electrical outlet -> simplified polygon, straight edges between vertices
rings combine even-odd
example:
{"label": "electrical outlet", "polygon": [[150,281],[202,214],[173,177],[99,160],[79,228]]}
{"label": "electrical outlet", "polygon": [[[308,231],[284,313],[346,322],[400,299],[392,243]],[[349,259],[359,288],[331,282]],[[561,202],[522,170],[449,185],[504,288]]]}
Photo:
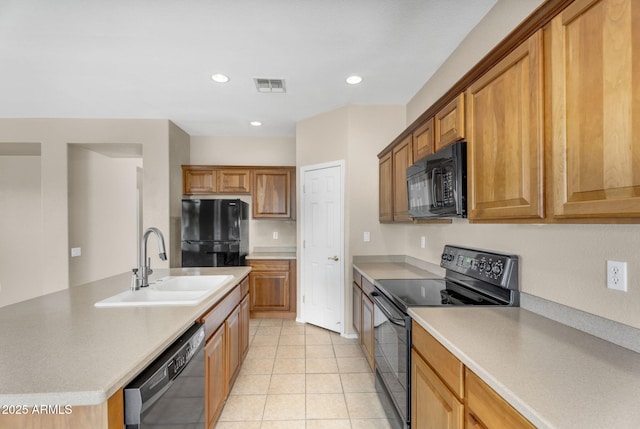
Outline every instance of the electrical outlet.
{"label": "electrical outlet", "polygon": [[420,241],[420,246],[422,249],[426,248],[426,238],[425,236],[421,236]]}
{"label": "electrical outlet", "polygon": [[370,242],[371,238],[370,233],[369,231],[365,231],[363,237],[364,242]]}
{"label": "electrical outlet", "polygon": [[273,238],[273,239],[277,240],[279,236],[279,235],[278,231],[274,231],[272,236]]}
{"label": "electrical outlet", "polygon": [[79,247],[74,247],[76,248],[71,248],[71,257],[76,257],[81,256],[81,248]]}
{"label": "electrical outlet", "polygon": [[608,260],[607,263],[607,288],[627,292],[627,262],[612,261]]}

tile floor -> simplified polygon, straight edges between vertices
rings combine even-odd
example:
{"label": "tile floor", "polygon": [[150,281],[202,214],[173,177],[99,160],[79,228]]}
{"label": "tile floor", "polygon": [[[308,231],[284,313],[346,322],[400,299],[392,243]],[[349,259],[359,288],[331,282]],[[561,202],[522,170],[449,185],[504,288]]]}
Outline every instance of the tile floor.
{"label": "tile floor", "polygon": [[248,354],[215,428],[220,429],[295,429],[390,428],[374,389],[374,378],[357,340],[343,338],[339,335],[311,325],[297,323],[292,320],[270,319],[250,319],[250,346]]}

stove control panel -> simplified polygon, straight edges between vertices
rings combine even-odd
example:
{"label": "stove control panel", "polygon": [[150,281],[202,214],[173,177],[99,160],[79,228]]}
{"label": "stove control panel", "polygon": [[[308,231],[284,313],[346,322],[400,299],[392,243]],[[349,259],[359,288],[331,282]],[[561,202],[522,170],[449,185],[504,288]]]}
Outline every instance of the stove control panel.
{"label": "stove control panel", "polygon": [[517,289],[518,275],[518,256],[482,250],[465,248],[448,245],[446,245],[442,254],[440,266],[450,271],[455,272],[505,288],[512,289]]}

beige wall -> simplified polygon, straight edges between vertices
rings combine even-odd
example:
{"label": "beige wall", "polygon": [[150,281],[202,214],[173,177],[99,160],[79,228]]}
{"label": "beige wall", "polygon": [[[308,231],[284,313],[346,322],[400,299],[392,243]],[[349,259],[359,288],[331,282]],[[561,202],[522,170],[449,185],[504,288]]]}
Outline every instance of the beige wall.
{"label": "beige wall", "polygon": [[534,10],[541,4],[544,0],[498,0],[494,6],[471,32],[467,36],[454,52],[407,104],[407,124],[411,123],[416,119],[430,106],[436,101],[468,71],[476,64]]}
{"label": "beige wall", "polygon": [[75,145],[69,145],[68,151],[69,213],[69,248],[80,247],[82,252],[81,256],[69,258],[69,285],[75,286],[128,271],[137,266],[137,199],[136,180],[137,168],[142,166],[142,158],[130,158],[112,157]]}
{"label": "beige wall", "polygon": [[170,264],[171,267],[181,267],[181,226],[182,172],[181,166],[190,163],[190,136],[176,125],[171,122],[169,124],[169,164],[170,173],[169,192],[170,214],[170,247],[168,248]]}
{"label": "beige wall", "polygon": [[239,165],[294,166],[296,161],[296,152],[295,137],[256,137],[242,136],[236,137],[214,136],[192,136],[191,140],[190,163],[206,165]]}
{"label": "beige wall", "polygon": [[0,155],[0,307],[24,300],[43,293],[42,271],[39,266],[44,249],[36,244],[42,240],[42,218],[41,202],[42,198],[41,179],[41,156],[4,156]]}
{"label": "beige wall", "polygon": [[[242,165],[265,166],[296,166],[296,150],[295,137],[255,137],[195,136],[191,138],[190,160],[184,164],[215,165]],[[250,219],[250,253],[257,247],[296,247],[296,222],[283,220]],[[244,195],[224,195],[219,198],[239,198],[251,205],[251,197]],[[273,232],[278,232],[278,239],[273,239]]]}
{"label": "beige wall", "polygon": [[[298,171],[301,167],[341,160],[345,161],[345,279],[344,292],[345,328],[347,333],[352,333],[351,272],[351,262],[353,254],[375,253],[375,249],[385,248],[384,253],[392,253],[397,249],[403,249],[403,236],[398,236],[395,231],[383,230],[378,222],[378,190],[377,153],[381,150],[405,128],[405,106],[371,106],[349,105],[302,121],[297,124],[296,137],[296,151]],[[301,304],[302,268],[298,268],[298,309]],[[370,231],[375,242],[363,243],[362,238],[364,230]],[[299,241],[298,246],[298,262],[302,263],[301,245]],[[300,241],[300,225],[298,225],[298,236]],[[300,203],[298,209],[298,219],[300,219]],[[299,176],[298,183],[303,179]]]}
{"label": "beige wall", "polygon": [[[68,143],[93,144],[142,144],[144,169],[143,226],[156,226],[166,234],[169,230],[169,185],[171,178],[169,166],[169,120],[119,120],[97,119],[0,119],[0,142],[23,143],[41,143],[41,205],[43,216],[41,238],[33,244],[41,247],[44,253],[40,259],[31,261],[32,266],[47,278],[39,290],[31,289],[31,285],[25,285],[24,299],[60,290],[69,287],[69,259],[70,255],[68,222],[67,147]],[[168,263],[161,261],[152,253],[153,267],[168,267]]]}

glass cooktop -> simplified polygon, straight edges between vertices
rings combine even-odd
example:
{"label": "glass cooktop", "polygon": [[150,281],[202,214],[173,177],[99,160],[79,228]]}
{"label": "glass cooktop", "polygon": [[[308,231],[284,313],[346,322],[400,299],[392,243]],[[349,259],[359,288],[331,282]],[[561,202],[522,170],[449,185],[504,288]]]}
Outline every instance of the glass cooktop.
{"label": "glass cooktop", "polygon": [[407,307],[424,306],[480,305],[506,305],[501,301],[446,279],[387,279],[385,280],[377,280],[375,283],[376,288],[399,307],[406,311]]}

